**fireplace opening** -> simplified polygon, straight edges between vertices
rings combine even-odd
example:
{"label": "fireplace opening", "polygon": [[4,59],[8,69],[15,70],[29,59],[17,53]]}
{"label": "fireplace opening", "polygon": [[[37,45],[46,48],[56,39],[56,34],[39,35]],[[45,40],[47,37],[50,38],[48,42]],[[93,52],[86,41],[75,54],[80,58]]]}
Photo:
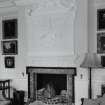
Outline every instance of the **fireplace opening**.
{"label": "fireplace opening", "polygon": [[37,90],[39,90],[43,88],[47,88],[45,87],[49,85],[51,89],[52,87],[55,95],[60,95],[62,90],[67,90],[67,78],[65,74],[59,74],[61,75],[57,74],[37,74]]}
{"label": "fireplace opening", "polygon": [[58,104],[63,105],[72,105],[72,102],[73,104],[75,99],[74,92],[74,78],[75,80],[74,76],[76,75],[76,68],[68,67],[27,67],[27,71],[26,71],[28,75],[28,97],[32,103],[34,101],[38,102],[37,101],[41,102],[45,104],[51,105],[55,104],[56,105]]}

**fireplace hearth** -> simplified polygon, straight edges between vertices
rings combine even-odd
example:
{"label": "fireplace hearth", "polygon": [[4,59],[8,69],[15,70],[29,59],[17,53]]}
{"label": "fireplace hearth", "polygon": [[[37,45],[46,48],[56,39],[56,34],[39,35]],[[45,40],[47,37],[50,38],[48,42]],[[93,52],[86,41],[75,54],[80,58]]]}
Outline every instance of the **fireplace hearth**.
{"label": "fireplace hearth", "polygon": [[68,105],[69,102],[69,105],[71,105],[74,101],[74,77],[76,74],[76,68],[70,67],[27,67],[26,71],[28,75],[28,97],[32,102],[35,101],[40,101],[44,103],[49,105],[50,103],[50,105],[55,104],[64,103],[66,105]]}

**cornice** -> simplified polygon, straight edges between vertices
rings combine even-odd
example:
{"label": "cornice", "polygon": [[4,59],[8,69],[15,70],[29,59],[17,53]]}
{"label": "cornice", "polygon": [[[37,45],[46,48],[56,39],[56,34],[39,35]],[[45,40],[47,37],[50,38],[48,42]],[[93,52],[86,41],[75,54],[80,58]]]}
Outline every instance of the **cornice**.
{"label": "cornice", "polygon": [[8,0],[3,0],[5,1],[1,0],[0,1],[0,8],[3,8],[10,7],[14,6],[14,3],[12,1]]}
{"label": "cornice", "polygon": [[94,0],[93,5],[94,6],[98,8],[104,8],[105,6],[105,0]]}
{"label": "cornice", "polygon": [[38,15],[47,14],[51,13],[49,14],[62,13],[67,13],[65,12],[71,13],[71,10],[73,14],[74,12],[72,11],[75,11],[77,6],[76,1],[78,0],[0,0],[0,10],[1,10],[0,12],[2,12],[2,9],[8,11],[10,9],[14,10],[14,8],[18,9],[20,8],[24,8],[27,14],[28,13],[31,17],[32,13],[36,12],[34,13]]}
{"label": "cornice", "polygon": [[56,6],[60,6],[59,5],[64,7],[65,8],[70,8],[74,6],[76,0],[0,0],[0,7],[3,8],[3,7],[6,8],[4,7],[15,6],[26,6],[36,4],[39,6],[54,6],[52,5]]}
{"label": "cornice", "polygon": [[0,0],[0,8],[6,8],[10,7],[23,6],[29,5],[33,4],[34,0]]}

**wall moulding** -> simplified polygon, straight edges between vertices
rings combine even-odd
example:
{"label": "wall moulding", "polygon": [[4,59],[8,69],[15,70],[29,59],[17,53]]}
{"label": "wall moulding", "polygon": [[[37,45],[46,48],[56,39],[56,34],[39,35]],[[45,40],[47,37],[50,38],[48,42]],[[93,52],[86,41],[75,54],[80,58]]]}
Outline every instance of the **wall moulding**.
{"label": "wall moulding", "polygon": [[42,8],[42,9],[45,8],[57,8],[55,9],[61,8],[65,9],[68,8],[69,9],[75,7],[76,3],[76,0],[0,0],[0,8],[12,7],[19,6],[25,6],[34,5],[36,9],[37,6],[37,9]]}
{"label": "wall moulding", "polygon": [[[17,4],[17,5],[26,5],[27,3],[27,5],[31,4],[36,3],[41,6],[52,6],[61,5],[67,8],[69,8],[73,6],[74,6],[74,5],[76,1],[77,0],[11,0],[11,2],[13,2]],[[3,0],[6,1],[10,1],[8,0]],[[22,3],[23,3],[24,4],[22,4]]]}
{"label": "wall moulding", "polygon": [[26,8],[28,10],[26,10],[29,15],[31,16],[34,11],[36,14],[52,13],[54,13],[63,12],[72,11],[76,9],[76,0],[39,0],[37,1],[38,0],[34,1],[34,3]]}

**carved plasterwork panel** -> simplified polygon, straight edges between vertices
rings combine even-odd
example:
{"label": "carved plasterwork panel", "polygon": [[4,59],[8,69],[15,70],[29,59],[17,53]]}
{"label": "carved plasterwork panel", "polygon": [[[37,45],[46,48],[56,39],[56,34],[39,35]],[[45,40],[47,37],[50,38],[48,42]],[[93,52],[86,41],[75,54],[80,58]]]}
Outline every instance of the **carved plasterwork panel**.
{"label": "carved plasterwork panel", "polygon": [[[29,51],[29,55],[66,55],[74,54],[74,25],[76,10],[75,5],[72,5],[74,4],[74,0],[64,0],[66,1],[60,0],[44,0],[40,3],[39,1],[35,6],[33,6],[26,8],[27,30],[28,28],[27,32],[29,36],[28,35],[29,42],[28,46],[30,53]],[[66,2],[69,4],[70,3],[72,3],[73,4],[67,5]],[[38,0],[40,1],[42,0]]]}

